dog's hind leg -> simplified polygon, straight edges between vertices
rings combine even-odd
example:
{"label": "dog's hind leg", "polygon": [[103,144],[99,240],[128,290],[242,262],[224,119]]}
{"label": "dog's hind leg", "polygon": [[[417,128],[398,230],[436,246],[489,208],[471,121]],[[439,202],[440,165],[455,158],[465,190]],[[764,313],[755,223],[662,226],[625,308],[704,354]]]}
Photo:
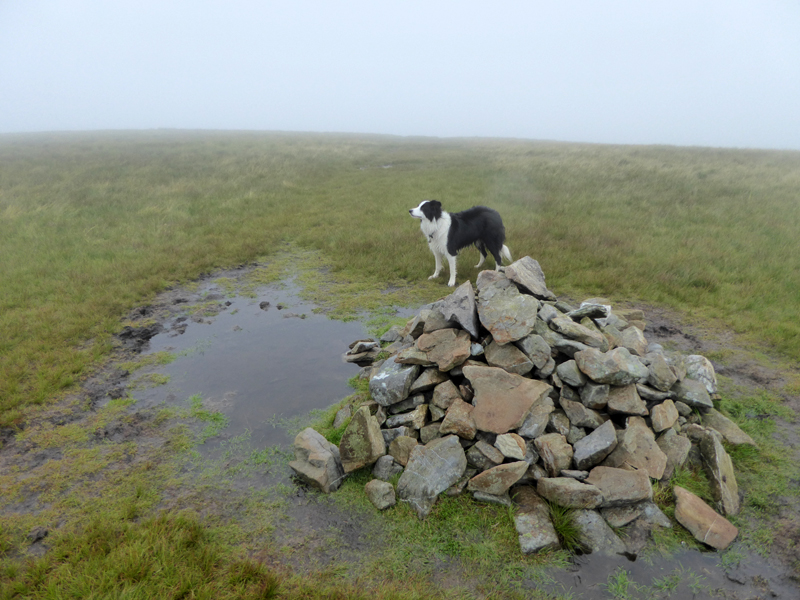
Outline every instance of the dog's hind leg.
{"label": "dog's hind leg", "polygon": [[476,269],[482,266],[484,262],[487,255],[485,245],[481,242],[476,242],[475,246],[476,246],[480,253],[480,258],[479,262],[475,266]]}
{"label": "dog's hind leg", "polygon": [[498,251],[494,248],[490,249],[494,258],[496,263],[495,270],[500,271],[504,270],[502,261],[505,257],[510,263],[512,260],[511,255],[509,250],[507,246],[503,245]]}

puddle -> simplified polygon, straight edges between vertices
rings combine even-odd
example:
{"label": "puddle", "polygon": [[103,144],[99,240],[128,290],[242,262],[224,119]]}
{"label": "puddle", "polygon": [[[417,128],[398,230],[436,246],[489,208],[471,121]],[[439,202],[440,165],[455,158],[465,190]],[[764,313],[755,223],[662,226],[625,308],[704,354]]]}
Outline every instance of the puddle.
{"label": "puddle", "polygon": [[367,335],[363,323],[335,321],[314,313],[315,305],[301,301],[293,284],[258,288],[255,298],[222,296],[213,284],[199,290],[203,297],[221,302],[221,311],[211,317],[200,317],[200,322],[178,315],[163,323],[165,330],[151,338],[144,355],[165,351],[176,355],[174,362],[149,371],[169,377],[168,383],[145,389],[133,389],[131,394],[143,408],[163,404],[188,408],[190,396],[200,395],[205,409],[222,412],[230,421],[217,441],[249,432],[251,441],[257,446],[290,444],[292,440],[277,423],[306,414],[313,409],[323,409],[354,392],[346,381],[358,373],[359,367],[344,361],[342,357],[351,342]]}

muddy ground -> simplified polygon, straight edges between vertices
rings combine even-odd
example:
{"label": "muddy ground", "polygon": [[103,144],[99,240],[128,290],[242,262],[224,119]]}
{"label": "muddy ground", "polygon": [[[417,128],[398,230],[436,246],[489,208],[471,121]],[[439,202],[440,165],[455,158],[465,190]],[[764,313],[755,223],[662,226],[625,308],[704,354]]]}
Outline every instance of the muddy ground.
{"label": "muddy ground", "polygon": [[[124,469],[137,461],[161,461],[169,447],[169,435],[156,423],[157,411],[133,406],[128,414],[96,427],[94,416],[108,401],[128,395],[134,375],[123,366],[147,353],[150,340],[158,334],[180,337],[190,328],[208,324],[231,307],[231,290],[217,289],[212,283],[220,277],[230,281],[244,281],[256,266],[251,265],[212,274],[190,286],[168,290],[147,306],[139,307],[123,319],[124,327],[117,337],[114,356],[56,405],[37,412],[23,427],[54,428],[69,424],[91,428],[90,443],[103,444],[136,443],[137,451],[107,469]],[[661,343],[665,348],[709,356],[722,380],[722,393],[746,393],[764,389],[781,397],[786,405],[800,415],[800,396],[790,392],[797,390],[798,374],[776,360],[765,359],[762,348],[759,356],[729,332],[709,330],[683,321],[674,313],[662,308],[638,305],[647,317],[647,341]],[[767,557],[759,556],[749,549],[742,549],[743,559],[737,567],[724,570],[711,559],[705,567],[717,597],[738,598],[800,598],[800,494],[779,499],[780,510],[775,522],[776,535]],[[294,524],[291,529],[276,530],[282,544],[303,548],[304,553],[315,555],[300,568],[323,567],[340,560],[342,546],[347,552],[355,560],[360,552],[368,552],[375,533],[376,520],[353,516],[298,487],[287,495]],[[61,456],[60,447],[42,447],[33,436],[18,436],[11,428],[0,431],[0,472],[18,472],[21,477],[34,477],[44,464]],[[608,576],[608,565],[591,564],[583,557],[556,579],[565,590],[571,589],[581,597],[598,597],[589,592]],[[795,460],[800,460],[800,422],[779,421],[778,435]],[[1,514],[34,514],[44,509],[37,492],[0,506]],[[40,555],[48,551],[48,526],[32,527],[23,554]],[[160,507],[171,508],[186,500],[184,492],[165,490]],[[334,551],[321,532],[336,530],[340,538]],[[208,502],[203,509],[210,512],[232,510],[221,503]],[[270,301],[262,288],[251,304],[258,306]],[[269,562],[282,560],[273,553],[265,553],[260,557]],[[330,349],[338,356],[346,350],[344,346]],[[459,573],[458,567],[451,565],[450,573]],[[800,489],[800,481],[793,481],[794,490]],[[288,311],[290,317],[302,317]]]}

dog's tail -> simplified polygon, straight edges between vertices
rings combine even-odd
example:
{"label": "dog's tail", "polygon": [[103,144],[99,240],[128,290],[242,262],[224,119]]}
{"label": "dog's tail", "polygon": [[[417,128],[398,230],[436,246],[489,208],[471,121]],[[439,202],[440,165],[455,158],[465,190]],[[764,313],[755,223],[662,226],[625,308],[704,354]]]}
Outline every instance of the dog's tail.
{"label": "dog's tail", "polygon": [[503,245],[501,251],[501,256],[509,262],[509,263],[513,262],[513,261],[509,248],[505,245]]}

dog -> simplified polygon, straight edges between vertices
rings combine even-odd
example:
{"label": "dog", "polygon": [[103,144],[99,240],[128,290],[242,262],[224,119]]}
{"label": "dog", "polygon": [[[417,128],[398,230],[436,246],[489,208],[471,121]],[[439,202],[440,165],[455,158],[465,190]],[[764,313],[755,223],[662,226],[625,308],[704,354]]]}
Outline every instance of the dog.
{"label": "dog", "polygon": [[482,267],[488,251],[495,258],[496,270],[501,270],[503,258],[512,261],[510,250],[505,244],[505,230],[500,214],[493,209],[483,206],[476,206],[461,212],[449,213],[442,209],[441,203],[436,200],[424,200],[417,207],[408,210],[411,216],[420,220],[421,230],[435,259],[435,271],[429,279],[437,278],[442,270],[442,260],[445,256],[448,260],[450,277],[448,283],[448,287],[454,287],[456,280],[456,257],[459,250],[474,244],[480,252],[481,256],[476,268]]}

